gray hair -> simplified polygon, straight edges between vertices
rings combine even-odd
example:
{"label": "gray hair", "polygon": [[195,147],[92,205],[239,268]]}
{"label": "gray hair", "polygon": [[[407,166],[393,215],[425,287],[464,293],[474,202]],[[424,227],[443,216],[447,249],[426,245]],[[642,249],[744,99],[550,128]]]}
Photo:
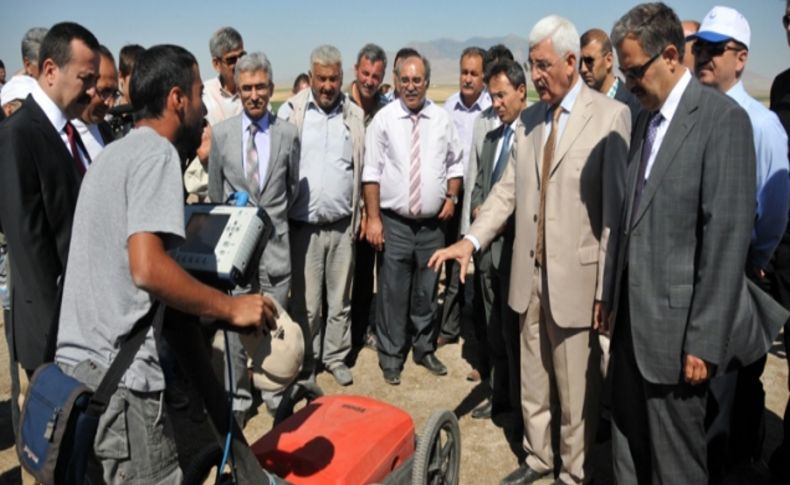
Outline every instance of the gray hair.
{"label": "gray hair", "polygon": [[384,63],[385,69],[387,64],[387,59],[386,55],[384,51],[381,47],[377,45],[372,43],[368,43],[362,47],[357,56],[357,65],[363,58],[367,59],[373,64],[380,61]]}
{"label": "gray hair", "polygon": [[209,47],[212,58],[221,58],[225,53],[242,48],[243,46],[243,41],[241,36],[238,31],[231,27],[223,27],[216,31],[211,37],[209,43]]}
{"label": "gray hair", "polygon": [[611,34],[612,42],[618,49],[625,38],[629,37],[638,41],[645,54],[650,57],[658,55],[670,44],[675,46],[678,52],[679,60],[683,60],[685,48],[685,42],[682,25],[676,13],[669,7],[660,3],[646,3],[635,6],[618,20],[613,27]]}
{"label": "gray hair", "polygon": [[270,61],[263,52],[254,52],[243,55],[236,63],[234,73],[234,80],[238,86],[240,74],[246,72],[254,72],[261,71],[265,72],[268,76],[270,83],[273,81],[273,73]]}
{"label": "gray hair", "polygon": [[404,62],[409,59],[414,58],[420,58],[425,68],[425,81],[430,81],[431,71],[430,63],[427,58],[418,53],[415,55],[408,55],[401,58],[399,63],[395,67],[394,71],[396,77],[400,78],[400,69]]}
{"label": "gray hair", "polygon": [[317,64],[323,66],[331,66],[337,64],[342,65],[342,57],[340,51],[335,47],[331,45],[322,45],[317,47],[311,52],[310,59],[310,63],[311,69],[314,64]]}
{"label": "gray hair", "polygon": [[23,37],[21,44],[21,53],[23,59],[27,58],[29,60],[37,64],[39,57],[39,52],[41,44],[48,31],[48,28],[39,27],[35,27],[28,30]]}
{"label": "gray hair", "polygon": [[532,50],[536,45],[545,40],[550,39],[553,47],[558,55],[563,56],[573,53],[578,59],[580,48],[580,40],[578,32],[573,23],[567,19],[556,15],[550,15],[539,20],[532,29],[528,37],[529,49]]}

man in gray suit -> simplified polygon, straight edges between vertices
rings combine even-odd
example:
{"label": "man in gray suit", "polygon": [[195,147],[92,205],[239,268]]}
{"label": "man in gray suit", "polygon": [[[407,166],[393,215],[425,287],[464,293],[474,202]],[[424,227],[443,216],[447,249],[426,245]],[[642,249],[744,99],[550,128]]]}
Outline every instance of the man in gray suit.
{"label": "man in gray suit", "polygon": [[[221,202],[234,192],[247,192],[252,203],[264,209],[272,221],[274,229],[260,260],[257,280],[253,281],[250,291],[267,293],[286,308],[291,279],[288,210],[296,196],[299,173],[299,160],[300,146],[296,127],[272,115],[268,110],[268,104],[273,88],[271,64],[264,53],[252,53],[239,58],[235,68],[235,83],[239,90],[243,112],[214,126],[209,157],[208,194],[212,201]],[[251,405],[245,355],[237,334],[230,332],[228,336],[234,363],[233,370],[238,382],[233,410],[245,413]]]}
{"label": "man in gray suit", "polygon": [[[489,248],[475,255],[475,283],[482,302],[485,336],[479,341],[479,360],[488,362],[487,375],[481,377],[488,380],[492,395],[480,406],[471,412],[473,418],[487,418],[497,413],[520,410],[519,354],[518,350],[519,332],[516,317],[507,304],[507,296],[509,288],[510,263],[514,233],[513,219],[509,218],[500,235],[496,237]],[[475,176],[471,199],[472,220],[478,215],[481,206],[504,171],[519,121],[519,115],[526,105],[526,78],[523,68],[514,60],[504,60],[489,66],[486,71],[486,79],[494,110],[502,124],[486,133],[480,146],[473,146],[469,161],[479,167]]]}
{"label": "man in gray suit", "polygon": [[755,207],[755,157],[750,120],[742,108],[722,94],[700,86],[683,65],[684,37],[679,18],[663,3],[636,5],[616,23],[611,35],[627,85],[645,109],[633,130],[627,177],[626,198],[619,237],[611,238],[607,260],[616,261],[616,267],[607,267],[605,285],[615,297],[609,302],[614,322],[611,361],[612,388],[618,390],[612,400],[614,465],[617,483],[707,483],[708,477],[704,423],[709,378],[716,372],[755,361],[767,349],[788,314],[744,277]]}

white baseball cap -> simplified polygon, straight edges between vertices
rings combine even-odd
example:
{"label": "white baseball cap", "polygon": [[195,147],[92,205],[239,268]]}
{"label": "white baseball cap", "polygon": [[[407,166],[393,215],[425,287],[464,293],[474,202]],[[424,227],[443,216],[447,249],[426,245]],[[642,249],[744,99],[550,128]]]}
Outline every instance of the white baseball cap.
{"label": "white baseball cap", "polygon": [[304,356],[304,343],[303,334],[299,325],[293,321],[283,308],[275,301],[278,313],[276,321],[277,328],[270,332],[257,331],[252,334],[240,334],[240,338],[246,352],[250,358],[253,374],[252,378],[254,387],[261,390],[276,392],[285,388],[296,378],[301,369]]}
{"label": "white baseball cap", "polygon": [[3,106],[12,101],[17,100],[24,100],[32,91],[36,82],[32,77],[20,74],[12,77],[7,83],[2,86],[2,90],[0,90],[0,106]]}
{"label": "white baseball cap", "polygon": [[706,14],[698,32],[688,37],[698,38],[711,43],[718,43],[727,41],[731,39],[745,45],[747,49],[750,47],[750,41],[751,33],[749,24],[745,17],[739,12],[733,8],[721,6],[715,6]]}

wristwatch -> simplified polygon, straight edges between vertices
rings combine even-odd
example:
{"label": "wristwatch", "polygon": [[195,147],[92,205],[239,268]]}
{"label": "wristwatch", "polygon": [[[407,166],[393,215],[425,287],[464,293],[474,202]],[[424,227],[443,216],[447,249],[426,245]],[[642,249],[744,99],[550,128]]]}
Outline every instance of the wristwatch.
{"label": "wristwatch", "polygon": [[457,205],[458,203],[458,196],[456,195],[447,194],[446,197],[447,199],[451,200],[454,205]]}

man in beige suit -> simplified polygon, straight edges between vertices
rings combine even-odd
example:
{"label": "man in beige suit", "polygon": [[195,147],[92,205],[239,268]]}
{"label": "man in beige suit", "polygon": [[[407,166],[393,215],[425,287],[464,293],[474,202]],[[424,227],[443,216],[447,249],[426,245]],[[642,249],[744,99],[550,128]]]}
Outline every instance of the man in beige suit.
{"label": "man in beige suit", "polygon": [[[521,341],[521,397],[525,431],[524,447],[528,454],[527,461],[502,480],[502,484],[529,484],[555,471],[551,439],[551,419],[560,420],[561,467],[555,484],[576,484],[590,480],[584,469],[585,453],[592,440],[597,413],[599,352],[593,331],[608,295],[603,294],[601,280],[606,262],[604,257],[610,234],[617,234],[630,130],[630,114],[626,106],[588,88],[578,77],[579,36],[573,24],[559,16],[548,16],[537,23],[529,35],[531,77],[541,101],[523,112],[506,170],[485,201],[466,238],[434,254],[428,265],[438,269],[446,259],[454,258],[462,264],[462,276],[473,252],[487,246],[500,232],[509,216],[515,212],[516,224],[508,305],[519,314]],[[553,415],[551,403],[552,388],[556,388],[560,415]]]}

